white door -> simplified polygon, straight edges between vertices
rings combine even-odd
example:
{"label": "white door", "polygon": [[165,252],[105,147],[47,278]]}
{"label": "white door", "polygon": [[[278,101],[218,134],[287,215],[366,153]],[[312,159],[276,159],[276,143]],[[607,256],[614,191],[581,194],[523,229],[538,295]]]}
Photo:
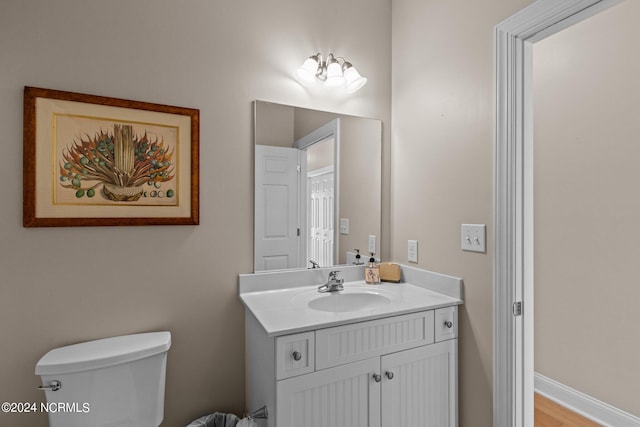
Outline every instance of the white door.
{"label": "white door", "polygon": [[308,180],[309,196],[309,216],[308,220],[309,228],[309,237],[308,258],[318,263],[321,267],[334,266],[334,173],[332,167],[330,170],[314,173],[310,172]]}
{"label": "white door", "polygon": [[455,339],[383,356],[381,362],[382,386],[382,427],[454,427],[458,426],[457,407],[457,379],[456,375],[457,351],[457,341]]}
{"label": "white door", "polygon": [[379,374],[380,358],[372,358],[276,382],[276,398],[277,427],[380,427],[380,383],[375,381],[374,374]]}
{"label": "white door", "polygon": [[300,256],[299,215],[299,150],[292,148],[255,145],[255,207],[254,240],[254,271],[303,267],[306,260]]}

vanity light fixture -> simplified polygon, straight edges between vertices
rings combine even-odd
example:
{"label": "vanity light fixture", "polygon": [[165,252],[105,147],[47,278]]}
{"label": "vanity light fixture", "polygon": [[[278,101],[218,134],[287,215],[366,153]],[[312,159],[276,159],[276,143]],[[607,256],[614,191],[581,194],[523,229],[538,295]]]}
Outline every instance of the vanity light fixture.
{"label": "vanity light fixture", "polygon": [[324,88],[344,88],[346,92],[350,94],[355,92],[364,86],[367,82],[367,78],[361,76],[353,65],[341,57],[337,57],[330,53],[324,61],[322,54],[318,53],[306,59],[302,66],[297,71],[298,80],[305,85],[309,85],[318,80],[324,82]]}

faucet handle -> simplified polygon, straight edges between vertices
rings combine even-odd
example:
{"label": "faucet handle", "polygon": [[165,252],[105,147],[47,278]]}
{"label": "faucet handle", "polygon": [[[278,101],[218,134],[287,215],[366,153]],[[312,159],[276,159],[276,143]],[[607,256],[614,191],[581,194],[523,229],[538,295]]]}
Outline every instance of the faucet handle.
{"label": "faucet handle", "polygon": [[340,274],[340,271],[338,270],[334,270],[336,271],[330,271],[329,274],[329,280],[333,280],[337,279]]}

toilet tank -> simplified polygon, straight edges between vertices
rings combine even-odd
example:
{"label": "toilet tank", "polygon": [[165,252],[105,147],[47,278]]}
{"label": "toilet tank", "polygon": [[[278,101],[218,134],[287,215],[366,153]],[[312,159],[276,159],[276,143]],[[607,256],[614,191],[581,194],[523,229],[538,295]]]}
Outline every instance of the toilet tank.
{"label": "toilet tank", "polygon": [[[101,339],[53,349],[43,356],[37,364],[35,373],[41,377],[47,400],[44,410],[48,413],[50,427],[158,427],[163,420],[164,410],[165,375],[167,353],[171,345],[171,336],[169,332],[152,332]],[[60,383],[60,388],[55,391],[48,385]]]}

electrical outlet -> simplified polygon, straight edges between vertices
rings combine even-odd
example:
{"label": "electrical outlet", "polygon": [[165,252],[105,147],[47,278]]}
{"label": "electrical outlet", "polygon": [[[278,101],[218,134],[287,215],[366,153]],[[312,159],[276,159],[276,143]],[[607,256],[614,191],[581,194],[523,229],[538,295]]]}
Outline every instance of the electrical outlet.
{"label": "electrical outlet", "polygon": [[374,235],[369,235],[368,238],[368,252],[371,253],[376,253],[376,236]]}
{"label": "electrical outlet", "polygon": [[339,230],[340,234],[344,235],[348,235],[349,233],[349,219],[347,218],[340,218],[340,228]]}
{"label": "electrical outlet", "polygon": [[418,241],[416,240],[408,240],[408,261],[414,263],[418,263]]}
{"label": "electrical outlet", "polygon": [[461,244],[462,250],[475,252],[486,253],[486,225],[482,224],[462,224],[461,229]]}

